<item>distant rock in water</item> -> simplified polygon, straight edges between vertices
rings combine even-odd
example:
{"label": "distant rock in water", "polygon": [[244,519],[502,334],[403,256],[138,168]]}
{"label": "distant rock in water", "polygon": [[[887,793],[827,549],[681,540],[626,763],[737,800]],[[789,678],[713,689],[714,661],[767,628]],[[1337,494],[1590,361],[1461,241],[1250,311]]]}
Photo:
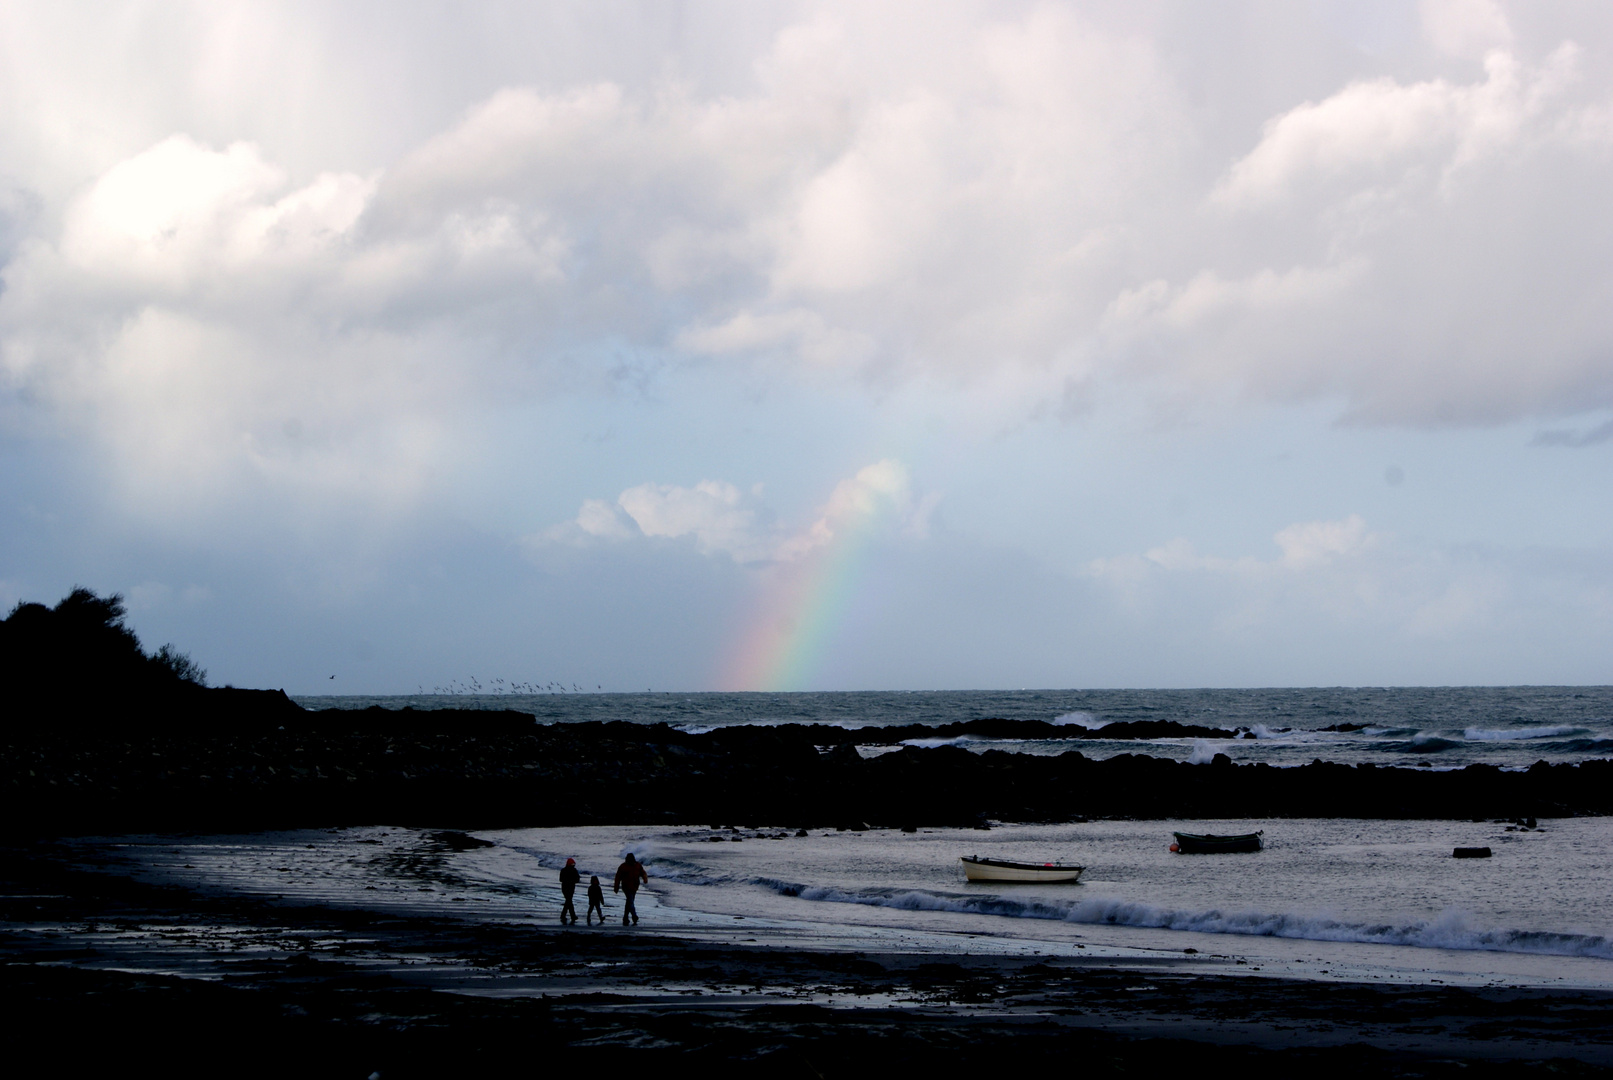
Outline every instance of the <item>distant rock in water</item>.
{"label": "distant rock in water", "polygon": [[847,728],[796,724],[778,725],[783,729],[809,734],[821,745],[893,745],[915,739],[951,739],[966,736],[982,739],[1008,741],[1093,740],[1136,741],[1165,738],[1194,739],[1233,739],[1238,737],[1238,731],[1162,720],[1112,722],[1095,728],[1073,725],[1060,725],[1044,721],[1001,718],[982,718],[941,725],[917,724]]}
{"label": "distant rock in water", "polygon": [[77,586],[52,608],[37,602],[19,602],[0,624],[0,677],[6,686],[7,726],[68,722],[76,729],[176,728],[196,724],[266,721],[304,712],[280,691],[208,689],[205,670],[169,643],[148,654],[125,621],[127,613],[121,594],[103,596]]}

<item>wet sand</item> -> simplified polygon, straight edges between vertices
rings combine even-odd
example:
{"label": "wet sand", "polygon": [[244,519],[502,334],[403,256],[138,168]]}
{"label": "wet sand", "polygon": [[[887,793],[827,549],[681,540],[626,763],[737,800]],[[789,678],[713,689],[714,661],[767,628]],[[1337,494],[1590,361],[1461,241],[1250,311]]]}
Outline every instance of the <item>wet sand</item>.
{"label": "wet sand", "polygon": [[1613,996],[1604,992],[1341,984],[1197,970],[1184,960],[839,953],[702,943],[659,933],[653,927],[592,929],[400,915],[394,910],[311,906],[141,882],[92,847],[40,841],[0,851],[0,977],[13,1030],[59,1055],[59,1072],[115,1072],[148,1063],[175,1074],[401,1076],[684,1064],[723,1075],[762,1068],[771,1076],[858,1075],[919,1067],[945,1074],[1013,1068],[1078,1070],[1099,1075],[1211,1068],[1263,1075],[1366,1073],[1377,1075],[1590,1075],[1613,1071]]}

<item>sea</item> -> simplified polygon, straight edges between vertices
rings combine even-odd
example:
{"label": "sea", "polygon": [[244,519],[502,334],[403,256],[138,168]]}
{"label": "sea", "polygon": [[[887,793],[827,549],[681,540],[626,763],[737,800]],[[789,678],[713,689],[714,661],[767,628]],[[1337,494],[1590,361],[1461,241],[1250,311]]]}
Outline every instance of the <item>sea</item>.
{"label": "sea", "polygon": [[[506,924],[559,925],[558,871],[569,857],[606,885],[607,922],[574,933],[667,935],[730,945],[853,952],[1085,957],[1097,963],[1266,977],[1433,985],[1613,988],[1613,818],[1459,821],[1287,820],[1090,821],[1053,825],[999,821],[984,829],[796,829],[772,822],[481,830],[482,847],[446,844],[422,823],[237,836],[133,837],[79,841],[113,851],[139,877],[207,892]],[[1323,760],[1455,769],[1478,761],[1518,770],[1538,760],[1577,761],[1613,753],[1613,687],[1111,691],[1107,690],[915,693],[493,694],[298,698],[308,708],[512,708],[547,724],[616,720],[702,731],[740,724],[806,723],[850,728],[947,723],[987,717],[1048,721],[1072,730],[1069,738],[959,741],[967,749],[1049,754],[1075,749],[1095,758],[1130,753],[1200,761],[1215,753],[1281,767]],[[1083,865],[1076,885],[969,884],[958,860],[966,855]],[[1195,856],[1170,852],[1173,831],[1239,833],[1260,829],[1266,846],[1259,853]],[[1228,738],[1103,739],[1104,725],[1128,720],[1162,720],[1228,729]],[[640,925],[625,928],[609,882],[629,851],[645,864],[651,881],[639,899]],[[1489,859],[1454,859],[1454,847],[1490,847]],[[483,992],[524,992],[491,972]]]}
{"label": "sea", "polygon": [[[709,828],[634,826],[472,830],[487,846],[457,850],[428,829],[389,826],[220,836],[79,838],[88,863],[120,862],[136,878],[213,895],[506,925],[558,928],[561,905],[557,874],[568,857],[605,886],[606,920],[569,933],[668,936],[720,945],[876,954],[1074,957],[1123,968],[1402,985],[1541,987],[1613,990],[1613,922],[1606,900],[1613,890],[1613,819],[1543,820],[1535,830],[1497,822],[1315,820],[1227,821],[1095,821],[1058,825],[999,824],[979,829],[792,830],[759,823]],[[974,854],[1028,861],[1061,860],[1087,868],[1073,886],[967,883],[959,858]],[[1263,828],[1265,850],[1241,855],[1189,856],[1169,852],[1172,831],[1227,832]],[[639,924],[622,926],[623,899],[610,890],[616,868],[630,851],[646,866],[650,884],[638,895]],[[118,962],[131,971],[144,968],[128,949],[152,949],[159,970],[177,970],[171,935],[147,943],[127,942]],[[488,969],[468,989],[487,994],[538,992],[498,969]],[[1490,859],[1452,859],[1453,846],[1490,845]]]}
{"label": "sea", "polygon": [[[1380,688],[737,693],[478,693],[383,696],[295,696],[305,708],[509,709],[529,713],[541,724],[611,721],[666,725],[692,734],[737,725],[817,724],[849,729],[948,724],[984,718],[1043,721],[1070,730],[1069,738],[915,737],[907,744],[1050,755],[1076,750],[1094,759],[1134,753],[1201,763],[1222,752],[1236,762],[1262,762],[1281,767],[1324,761],[1457,769],[1479,762],[1519,770],[1541,760],[1556,763],[1613,756],[1613,687],[1441,687],[1433,688]],[[1104,727],[1124,721],[1161,721],[1227,730],[1227,738],[1162,737],[1142,740],[1103,738]],[[866,756],[901,748],[872,742],[860,748]]]}

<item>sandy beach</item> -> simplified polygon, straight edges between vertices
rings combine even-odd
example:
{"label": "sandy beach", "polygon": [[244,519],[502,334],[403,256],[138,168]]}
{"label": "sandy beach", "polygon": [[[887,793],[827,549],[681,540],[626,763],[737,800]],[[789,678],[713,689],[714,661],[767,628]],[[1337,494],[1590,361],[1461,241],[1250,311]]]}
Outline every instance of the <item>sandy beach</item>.
{"label": "sandy beach", "polygon": [[[640,928],[564,928],[553,922],[552,898],[508,894],[485,912],[453,888],[454,837],[398,830],[396,865],[422,900],[375,891],[321,903],[312,884],[270,893],[206,882],[187,889],[164,869],[216,842],[192,836],[37,842],[4,852],[3,977],[12,1022],[70,1053],[75,1066],[116,1065],[140,1047],[187,1047],[174,1071],[199,1074],[440,1075],[442,1069],[683,1061],[724,1074],[761,1066],[780,1076],[853,1075],[916,1066],[947,1072],[997,1067],[1006,1053],[1036,1068],[1069,1065],[1104,1075],[1170,1068],[1237,1068],[1256,1075],[1354,1071],[1381,1075],[1596,1074],[1613,1067],[1608,990],[1441,985],[1437,982],[1371,983],[1253,973],[1223,945],[1193,947],[1063,955],[800,948],[762,931],[715,934],[657,922],[654,907]],[[273,872],[311,877],[288,862]]]}

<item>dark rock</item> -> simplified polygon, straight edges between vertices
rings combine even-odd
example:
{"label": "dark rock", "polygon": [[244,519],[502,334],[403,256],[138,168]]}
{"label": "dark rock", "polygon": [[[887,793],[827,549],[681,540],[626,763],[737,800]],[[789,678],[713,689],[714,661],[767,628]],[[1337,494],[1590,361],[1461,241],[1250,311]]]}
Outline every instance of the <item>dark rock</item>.
{"label": "dark rock", "polygon": [[1044,721],[982,718],[974,720],[938,725],[919,724],[846,728],[796,724],[781,725],[764,729],[786,738],[809,736],[822,746],[895,745],[911,739],[951,739],[967,735],[979,738],[1009,741],[1036,740],[1093,740],[1134,741],[1161,738],[1205,738],[1230,739],[1238,736],[1236,731],[1162,720],[1113,722],[1097,729],[1059,725]]}
{"label": "dark rock", "polygon": [[495,846],[493,842],[457,831],[449,830],[429,834],[429,838],[450,849],[457,852]]}
{"label": "dark rock", "polygon": [[803,825],[971,827],[995,820],[1056,822],[1100,817],[1267,818],[1272,816],[1529,820],[1552,816],[1613,813],[1613,763],[1538,764],[1523,774],[1479,766],[1451,772],[1394,767],[1356,768],[1320,761],[1293,770],[1218,761],[1211,769],[1134,753],[1096,760],[1071,751],[1057,756],[908,747],[864,760],[849,743],[820,754],[821,731],[687,734],[662,725],[598,723],[538,725],[528,715],[464,710],[305,713],[275,692],[232,691],[218,700],[285,713],[247,722],[129,728],[91,738],[69,724],[38,723],[0,728],[0,810],[11,827],[27,835],[179,829],[198,831],[367,824],[415,824],[438,828],[793,820]]}

